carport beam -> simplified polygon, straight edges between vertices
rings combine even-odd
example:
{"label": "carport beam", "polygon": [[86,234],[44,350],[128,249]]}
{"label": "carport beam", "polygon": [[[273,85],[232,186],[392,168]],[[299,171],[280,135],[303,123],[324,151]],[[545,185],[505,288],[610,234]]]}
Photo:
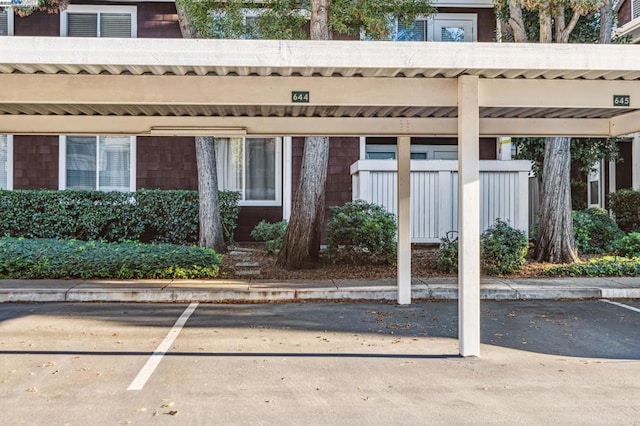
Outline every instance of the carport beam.
{"label": "carport beam", "polygon": [[458,230],[459,256],[458,282],[459,293],[458,298],[459,350],[461,356],[480,356],[480,202],[479,149],[479,78],[475,76],[460,76],[458,80]]}
{"label": "carport beam", "polygon": [[398,211],[397,267],[398,303],[404,305],[411,303],[411,210],[410,196],[411,192],[410,159],[410,148],[411,140],[409,136],[397,137],[398,152],[397,169],[397,197]]}

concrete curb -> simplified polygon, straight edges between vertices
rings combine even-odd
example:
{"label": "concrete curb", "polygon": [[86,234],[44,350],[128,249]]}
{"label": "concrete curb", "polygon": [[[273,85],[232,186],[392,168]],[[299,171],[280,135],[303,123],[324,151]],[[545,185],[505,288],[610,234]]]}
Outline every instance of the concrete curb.
{"label": "concrete curb", "polygon": [[[190,284],[178,282],[175,287],[165,282],[139,284],[135,282],[126,283],[76,282],[65,286],[63,282],[58,283],[57,288],[45,288],[41,285],[31,285],[26,281],[19,288],[15,285],[4,288],[0,287],[0,303],[100,302],[171,303],[177,302],[240,303],[299,301],[373,300],[390,301],[397,301],[397,288],[386,283],[364,285],[360,282],[342,282],[340,287],[327,285],[317,286],[312,285],[284,283],[281,287],[276,283],[251,285],[244,283],[222,283],[210,281]],[[507,282],[495,282],[483,283],[480,293],[481,300],[585,299],[593,299],[640,298],[640,279],[637,287],[613,286],[608,281],[602,286],[571,286],[561,283],[547,285]],[[412,285],[412,299],[417,300],[429,299],[436,300],[456,300],[458,296],[457,285],[450,282],[441,283],[427,282]]]}

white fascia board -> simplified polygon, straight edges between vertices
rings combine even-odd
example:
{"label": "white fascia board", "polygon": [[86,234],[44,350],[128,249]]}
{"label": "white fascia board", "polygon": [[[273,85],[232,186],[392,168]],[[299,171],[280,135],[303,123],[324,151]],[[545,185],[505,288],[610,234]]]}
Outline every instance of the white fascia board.
{"label": "white fascia board", "polygon": [[619,45],[533,44],[517,43],[440,43],[335,41],[174,39],[122,39],[39,37],[0,38],[0,71],[19,64],[47,65],[55,74],[61,65],[84,67],[91,65],[118,65],[132,67],[206,67],[256,69],[267,68],[285,75],[297,73],[305,69],[345,71],[352,70],[432,69],[457,70],[480,74],[487,70],[530,70],[553,71],[595,70],[631,72],[636,73],[640,70],[640,56],[637,51],[637,46]]}

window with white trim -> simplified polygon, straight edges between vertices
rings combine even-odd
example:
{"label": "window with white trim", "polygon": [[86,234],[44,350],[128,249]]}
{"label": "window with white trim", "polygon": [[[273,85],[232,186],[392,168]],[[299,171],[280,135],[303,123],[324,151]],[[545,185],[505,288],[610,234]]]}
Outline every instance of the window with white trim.
{"label": "window with white trim", "polygon": [[129,136],[60,136],[60,160],[59,189],[115,191],[135,191],[135,137]]}
{"label": "window with white trim", "polygon": [[119,6],[73,5],[69,5],[67,9],[60,14],[61,18],[60,35],[64,37],[104,37],[133,38],[137,37],[137,10],[136,6]]}
{"label": "window with white trim", "polygon": [[[411,160],[458,160],[458,149],[457,145],[411,145],[410,156]],[[365,149],[366,151],[365,159],[385,159],[395,160],[397,157],[397,145],[381,144],[367,144]]]}
{"label": "window with white trim", "polygon": [[405,25],[397,20],[395,23],[395,31],[393,39],[399,41],[432,41],[455,42],[471,42],[477,40],[477,14],[449,13],[442,13],[427,17],[419,18],[411,25]]}
{"label": "window with white trim", "polygon": [[632,11],[632,19],[640,18],[640,0],[633,0],[632,3],[631,7]]}
{"label": "window with white trim", "polygon": [[8,7],[4,8],[0,6],[0,36],[9,36],[13,35],[13,30],[14,16],[13,9]]}
{"label": "window with white trim", "polygon": [[224,190],[240,191],[241,195],[240,205],[281,205],[281,172],[282,162],[281,150],[282,142],[281,138],[216,138],[216,155],[218,187]]}
{"label": "window with white trim", "polygon": [[13,143],[11,135],[0,135],[0,189],[3,190],[12,189],[13,159]]}

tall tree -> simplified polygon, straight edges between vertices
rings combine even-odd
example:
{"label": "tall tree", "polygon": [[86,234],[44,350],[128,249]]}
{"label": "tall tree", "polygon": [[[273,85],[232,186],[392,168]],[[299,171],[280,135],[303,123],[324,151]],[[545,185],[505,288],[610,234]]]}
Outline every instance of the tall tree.
{"label": "tall tree", "polygon": [[[404,23],[412,21],[420,14],[428,15],[435,11],[428,0],[397,0],[392,2],[380,0],[266,0],[262,1],[240,0],[213,1],[208,0],[178,0],[177,5],[190,19],[201,36],[219,38],[236,38],[257,37],[271,39],[303,39],[309,37],[314,40],[329,40],[334,32],[355,35],[362,33],[369,39],[387,39],[392,31],[390,17],[395,17]],[[318,260],[320,245],[320,238],[325,208],[325,188],[329,154],[329,137],[306,137],[305,142],[299,182],[288,227],[277,262],[280,266],[290,269],[300,268],[306,260]],[[255,22],[246,20],[243,11],[248,8],[259,9]],[[308,15],[310,23],[309,34],[304,29]]]}
{"label": "tall tree", "polygon": [[[196,159],[198,178],[199,210],[199,245],[205,247],[212,248],[219,252],[225,252],[227,248],[224,240],[222,223],[220,214],[215,145],[215,138],[208,136],[195,136]],[[179,24],[183,38],[198,38],[197,29],[193,26],[188,17],[181,8],[177,6]]]}
{"label": "tall tree", "polygon": [[[534,256],[540,261],[561,262],[571,263],[579,260],[575,249],[571,211],[570,172],[571,146],[571,137],[548,137],[545,141],[539,220],[539,233]],[[496,0],[496,9],[498,17],[508,25],[514,42],[523,42],[536,41],[529,36],[536,33],[539,43],[568,43],[571,35],[581,17],[592,14],[604,6],[610,0]],[[537,25],[531,26],[532,17],[537,17]]]}

